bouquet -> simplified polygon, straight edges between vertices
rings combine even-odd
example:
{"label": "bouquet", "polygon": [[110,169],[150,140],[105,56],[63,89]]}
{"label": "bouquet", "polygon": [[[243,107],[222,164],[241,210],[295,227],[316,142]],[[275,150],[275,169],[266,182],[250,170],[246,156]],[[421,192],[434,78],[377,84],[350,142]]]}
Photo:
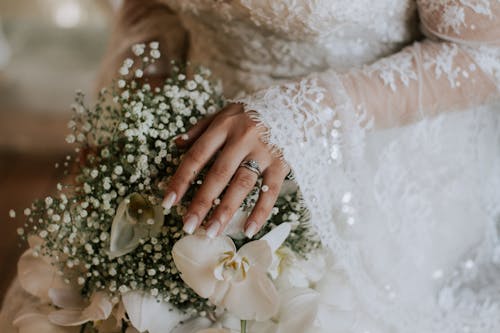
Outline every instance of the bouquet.
{"label": "bouquet", "polygon": [[[208,69],[198,67],[191,76],[186,75],[188,66],[173,66],[172,74],[161,87],[152,87],[143,76],[148,67],[160,58],[158,42],[133,46],[134,59],[126,59],[120,69],[120,77],[110,88],[102,90],[94,107],[86,107],[83,93],[77,92],[67,142],[76,146],[74,156],[68,156],[63,166],[66,183],[57,185],[58,194],[35,202],[23,212],[27,222],[18,232],[31,246],[20,259],[18,265],[19,281],[24,290],[35,297],[32,306],[20,312],[13,324],[23,332],[147,332],[151,333],[230,332],[304,332],[304,327],[312,322],[317,295],[309,288],[292,288],[290,283],[283,282],[286,269],[318,249],[320,245],[309,224],[309,215],[293,182],[287,181],[266,225],[252,241],[246,239],[241,231],[244,222],[259,195],[260,183],[255,186],[233,218],[226,235],[211,239],[201,230],[193,235],[185,235],[182,230],[182,218],[194,193],[203,180],[204,172],[200,174],[181,203],[169,210],[164,210],[160,205],[164,187],[179,165],[184,152],[173,143],[174,139],[203,117],[215,112],[225,105],[220,83],[214,82]],[[300,315],[289,313],[300,305]]]}

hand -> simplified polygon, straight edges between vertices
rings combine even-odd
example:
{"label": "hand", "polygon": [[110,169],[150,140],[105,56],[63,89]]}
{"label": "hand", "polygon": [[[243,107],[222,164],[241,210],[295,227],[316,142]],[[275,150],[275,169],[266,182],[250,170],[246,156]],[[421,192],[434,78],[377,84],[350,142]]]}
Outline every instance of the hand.
{"label": "hand", "polygon": [[207,236],[214,237],[221,234],[250,191],[254,188],[259,174],[239,165],[244,161],[253,160],[257,161],[262,172],[263,186],[256,204],[245,224],[245,235],[251,239],[261,228],[267,220],[276,201],[289,168],[270,146],[261,140],[262,133],[257,124],[244,110],[242,104],[230,104],[220,112],[200,121],[184,135],[176,139],[176,143],[179,147],[190,147],[179,167],[167,186],[163,205],[167,210],[180,201],[196,176],[220,149],[220,151],[213,165],[208,172],[201,186],[196,193],[184,217],[184,231],[191,234],[199,227],[212,207],[214,202],[229,184],[223,198],[212,214],[207,224]]}

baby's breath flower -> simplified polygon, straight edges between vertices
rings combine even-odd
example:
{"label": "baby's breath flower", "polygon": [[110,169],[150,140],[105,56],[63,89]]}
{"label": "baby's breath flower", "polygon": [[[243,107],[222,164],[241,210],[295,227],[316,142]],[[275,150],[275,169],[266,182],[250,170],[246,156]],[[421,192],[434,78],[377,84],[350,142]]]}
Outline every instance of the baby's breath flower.
{"label": "baby's breath flower", "polygon": [[137,56],[142,56],[140,55],[144,54],[145,48],[145,44],[136,44],[132,46],[132,52]]}
{"label": "baby's breath flower", "polygon": [[128,75],[129,73],[129,69],[127,67],[123,66],[119,69],[119,74],[123,76]]}
{"label": "baby's breath flower", "polygon": [[71,144],[75,142],[76,140],[76,139],[75,135],[71,134],[66,137],[66,142]]}

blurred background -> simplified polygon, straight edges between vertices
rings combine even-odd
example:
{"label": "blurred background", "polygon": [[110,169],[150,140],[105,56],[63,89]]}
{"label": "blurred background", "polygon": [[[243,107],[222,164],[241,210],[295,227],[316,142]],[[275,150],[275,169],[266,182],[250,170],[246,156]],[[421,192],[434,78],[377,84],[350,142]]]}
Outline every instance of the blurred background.
{"label": "blurred background", "polygon": [[[29,206],[32,200],[54,192],[56,183],[61,179],[53,164],[61,161],[70,150],[64,140],[67,133],[66,124],[71,116],[70,108],[75,90],[80,89],[87,92],[90,100],[95,89],[93,84],[98,71],[101,58],[106,48],[113,8],[117,3],[111,0],[0,0],[0,304],[10,283],[16,272],[16,262],[24,247],[17,236],[16,229],[24,224],[22,210]],[[9,218],[9,209],[17,211],[17,219]]]}

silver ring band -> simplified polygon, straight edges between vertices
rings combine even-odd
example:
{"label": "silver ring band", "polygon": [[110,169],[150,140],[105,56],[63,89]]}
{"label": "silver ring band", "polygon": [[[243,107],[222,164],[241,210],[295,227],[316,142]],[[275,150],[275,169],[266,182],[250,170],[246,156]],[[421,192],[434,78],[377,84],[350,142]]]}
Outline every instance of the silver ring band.
{"label": "silver ring band", "polygon": [[256,160],[245,160],[247,161],[243,161],[240,165],[240,167],[243,167],[253,172],[259,176],[260,178],[261,174],[261,170],[259,164]]}

